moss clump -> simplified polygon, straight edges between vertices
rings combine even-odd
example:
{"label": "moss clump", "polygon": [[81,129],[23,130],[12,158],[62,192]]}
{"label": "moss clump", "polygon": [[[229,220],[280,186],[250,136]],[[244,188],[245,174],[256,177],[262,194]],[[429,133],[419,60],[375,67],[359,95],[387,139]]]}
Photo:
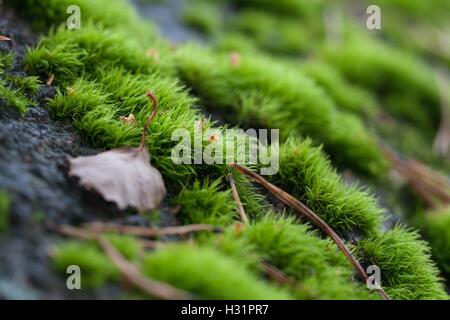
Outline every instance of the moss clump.
{"label": "moss clump", "polygon": [[221,226],[229,225],[237,214],[236,205],[231,196],[230,190],[222,191],[219,190],[221,180],[212,181],[206,180],[202,183],[196,180],[192,187],[183,189],[177,197],[174,202],[182,207],[178,215],[183,223],[204,223]]}
{"label": "moss clump", "polygon": [[11,53],[5,53],[1,52],[0,55],[0,75],[3,76],[7,73],[5,72],[12,67],[14,62],[14,55]]}
{"label": "moss clump", "polygon": [[259,279],[236,260],[221,254],[212,248],[204,247],[198,247],[191,245],[173,245],[163,250],[148,254],[143,258],[143,272],[155,279],[166,282],[190,292],[201,298],[208,299],[235,299],[256,300],[260,299],[265,300],[292,299],[288,292],[266,283]]}
{"label": "moss clump", "polygon": [[[383,106],[394,115],[415,124],[428,138],[434,132],[439,120],[439,98],[432,70],[412,55],[384,44],[355,36],[341,47],[330,51],[329,60],[348,78],[380,94],[383,100]],[[423,108],[424,104],[428,108]]]}
{"label": "moss clump", "polygon": [[[135,11],[125,0],[116,0],[112,1],[104,0],[79,0],[75,1],[67,0],[48,0],[44,2],[39,0],[25,0],[21,1],[11,0],[4,0],[5,5],[15,8],[18,13],[30,19],[31,23],[36,29],[43,30],[47,30],[52,27],[59,26],[66,23],[68,17],[67,8],[72,5],[78,5],[82,16],[81,23],[81,28],[85,28],[85,22],[91,22],[112,29],[121,30],[125,24],[127,26],[127,30],[137,38],[143,40],[148,38],[150,34],[154,33],[153,28],[147,23],[139,19]],[[77,33],[74,30],[73,34]]]}
{"label": "moss clump", "polygon": [[247,36],[247,41],[253,42],[256,46],[263,50],[273,53],[279,54],[296,55],[304,53],[311,44],[311,40],[308,35],[304,30],[303,25],[297,21],[293,21],[282,17],[274,17],[273,15],[257,10],[242,10],[234,17],[230,23],[230,29],[234,32]]}
{"label": "moss clump", "polygon": [[5,192],[0,190],[0,233],[5,232],[7,229],[9,224],[9,220],[10,206],[11,205],[9,195]]}
{"label": "moss clump", "polygon": [[[96,146],[106,148],[138,145],[142,126],[151,111],[145,92],[151,88],[160,102],[158,115],[150,126],[147,144],[152,157],[152,164],[160,170],[173,195],[181,190],[181,194],[170,199],[182,205],[181,217],[184,222],[214,223],[225,227],[233,223],[236,211],[227,183],[216,180],[228,173],[226,166],[175,165],[171,158],[171,149],[179,141],[171,141],[171,135],[177,128],[187,128],[191,134],[195,131],[194,121],[204,118],[194,107],[199,101],[204,106],[218,108],[230,114],[230,123],[263,128],[280,128],[283,136],[280,172],[273,180],[306,203],[341,233],[356,231],[367,238],[354,246],[355,250],[364,253],[364,259],[378,261],[392,295],[399,299],[444,297],[434,267],[416,233],[402,230],[381,234],[382,212],[370,196],[355,186],[346,186],[317,145],[322,144],[334,163],[374,176],[384,175],[386,164],[374,137],[358,117],[366,111],[356,107],[358,99],[347,101],[343,97],[349,88],[339,72],[349,79],[353,79],[343,67],[334,66],[334,77],[323,79],[319,77],[320,71],[298,71],[301,66],[294,61],[276,61],[270,56],[253,53],[241,54],[239,63],[230,63],[229,55],[187,45],[172,52],[166,42],[150,32],[146,34],[132,12],[126,9],[123,1],[114,2],[113,8],[102,14],[99,4],[110,5],[105,0],[97,1],[80,1],[85,19],[81,30],[69,31],[61,27],[41,40],[37,48],[30,50],[25,61],[30,71],[44,76],[54,74],[59,93],[48,105],[55,115],[68,119]],[[146,255],[143,262],[136,257],[146,274],[194,293],[203,298],[373,298],[351,280],[351,270],[333,245],[286,218],[259,220],[266,214],[275,215],[268,204],[270,198],[260,193],[241,176],[236,174],[236,182],[247,213],[254,223],[239,236],[226,234],[219,240],[199,245],[177,245]],[[266,259],[299,281],[299,290],[281,289],[258,278],[261,274],[260,259]],[[34,6],[30,11],[50,24],[64,23],[52,20],[63,15],[67,1],[50,1],[44,5],[36,1],[25,0],[25,7]],[[119,118],[133,112],[137,120],[137,126],[124,125]],[[91,256],[97,263],[91,270],[106,262],[95,245]],[[83,262],[83,250],[73,250],[66,260]],[[117,279],[112,269],[93,283],[103,283],[108,279]],[[137,250],[126,251],[131,245],[125,243],[121,249],[128,258],[134,260]],[[160,61],[146,54],[149,47],[160,52]],[[293,1],[270,2],[274,8],[283,4],[296,5]],[[258,7],[255,1],[242,1],[243,7]],[[211,240],[211,235],[204,233],[194,241]],[[302,1],[303,8],[320,8]],[[419,90],[421,99],[428,96],[427,90]],[[290,17],[302,17],[305,10],[294,13]],[[335,92],[333,82],[342,85]],[[374,87],[381,86],[377,75]],[[385,96],[383,90],[371,93]],[[371,89],[371,83],[361,83],[365,87]],[[299,140],[310,135],[312,140]],[[407,268],[414,269],[412,278]],[[208,121],[205,125],[208,129],[212,124]],[[330,266],[328,272],[322,265]],[[400,71],[398,79],[405,75]]]}
{"label": "moss clump", "polygon": [[[120,272],[95,242],[66,241],[58,245],[53,252],[53,265],[58,272],[65,274],[68,266],[72,265],[76,265],[80,267],[82,278],[82,287],[89,288],[95,288],[100,287],[109,281],[117,281],[120,277]],[[127,236],[114,234],[108,234],[104,236],[127,260],[137,260],[142,252],[142,248],[140,244],[135,238]]]}
{"label": "moss clump", "polygon": [[422,222],[420,225],[423,233],[431,245],[433,257],[441,270],[447,278],[450,274],[450,209],[446,208],[425,213],[420,221]]}
{"label": "moss clump", "polygon": [[242,7],[256,8],[264,10],[268,12],[274,12],[278,14],[283,15],[306,18],[304,17],[312,18],[320,13],[321,4],[321,0],[304,1],[290,0],[281,0],[277,1],[265,0],[233,0],[232,2],[236,4],[237,6]]}
{"label": "moss clump", "polygon": [[382,210],[378,207],[374,198],[354,185],[346,185],[330,164],[319,148],[313,147],[311,140],[301,141],[293,139],[288,141],[280,150],[280,169],[277,175],[271,178],[274,183],[300,199],[320,216],[337,231],[356,231],[368,235],[377,233],[381,230]]}
{"label": "moss clump", "polygon": [[108,241],[128,260],[134,261],[139,259],[140,255],[143,251],[143,249],[140,243],[134,237],[125,235],[120,235],[112,233],[110,234],[106,234],[105,236]]}
{"label": "moss clump", "polygon": [[13,107],[22,115],[24,115],[28,109],[28,107],[34,105],[34,102],[28,97],[35,94],[39,88],[39,81],[37,77],[22,77],[10,74],[9,72],[13,65],[15,58],[13,54],[9,53],[6,54],[0,53],[0,101],[4,103],[8,107]]}
{"label": "moss clump", "polygon": [[56,270],[62,274],[65,274],[68,266],[72,265],[76,265],[80,267],[82,278],[81,286],[87,288],[96,288],[102,286],[108,281],[118,279],[120,275],[119,271],[115,267],[111,262],[99,248],[92,244],[73,241],[69,241],[60,245],[55,249],[53,257],[53,263]]}
{"label": "moss clump", "polygon": [[448,16],[448,13],[450,9],[450,4],[445,0],[436,0],[432,2],[420,1],[396,0],[377,0],[373,1],[364,1],[371,4],[376,4],[389,10],[389,12],[393,12],[397,13],[396,17],[399,18],[400,16],[405,20],[404,23],[408,23],[407,17],[413,17],[417,19],[423,19],[426,21],[440,21],[441,19],[445,20]]}
{"label": "moss clump", "polygon": [[[141,259],[135,250],[130,251],[130,247],[141,249],[136,240],[117,235],[109,235],[108,240],[128,259],[133,260],[138,265],[142,266],[143,273],[155,279],[169,283],[179,288],[185,289],[199,297],[207,299],[288,299],[292,298],[287,291],[259,280],[253,272],[230,257],[225,256],[210,248],[184,244],[172,245],[160,251],[148,253]],[[119,281],[120,273],[105,254],[98,247],[95,243],[87,242],[69,241],[58,246],[54,252],[53,263],[58,272],[65,273],[68,265],[78,265],[82,273],[82,286],[89,288],[96,288],[103,285],[108,281]],[[201,270],[208,270],[207,274]]]}
{"label": "moss clump", "polygon": [[344,163],[354,169],[368,174],[379,175],[386,169],[386,163],[373,138],[365,129],[359,119],[349,114],[338,111],[330,98],[310,79],[299,72],[294,72],[287,66],[261,56],[253,55],[250,60],[244,56],[236,67],[230,64],[229,56],[216,54],[210,51],[197,47],[189,46],[177,52],[177,65],[180,77],[202,100],[205,105],[227,111],[228,120],[246,127],[279,128],[283,140],[290,136],[308,135],[318,142],[324,144],[325,150],[332,154],[337,163]]}
{"label": "moss clump", "polygon": [[25,94],[29,96],[31,95],[35,95],[38,91],[41,84],[41,83],[38,77],[34,76],[21,77],[17,76],[7,76],[7,80],[16,88]]}
{"label": "moss clump", "polygon": [[132,73],[147,72],[156,69],[157,65],[156,61],[146,56],[145,53],[147,48],[137,39],[128,37],[124,32],[107,30],[95,26],[91,23],[86,23],[80,31],[69,31],[64,27],[59,28],[56,32],[47,38],[43,38],[35,49],[28,53],[24,60],[24,62],[28,70],[39,74],[55,75],[55,83],[65,85],[82,76],[84,72],[95,73],[99,68],[99,64],[103,67],[113,68],[118,65],[122,65],[127,70]]}
{"label": "moss clump", "polygon": [[417,232],[401,227],[397,227],[387,232],[372,238],[358,242],[357,252],[367,260],[369,264],[377,265],[381,271],[381,284],[392,298],[397,299],[448,299],[438,275],[438,271],[431,259],[430,254],[430,249],[427,243],[421,240]]}
{"label": "moss clump", "polygon": [[372,118],[379,111],[374,97],[367,91],[355,84],[350,83],[331,65],[319,60],[315,61],[311,61],[301,65],[301,68],[305,74],[314,79],[320,86],[324,88],[333,99],[338,107],[349,112],[359,115],[365,118]]}
{"label": "moss clump", "polygon": [[29,106],[33,104],[33,102],[23,95],[19,90],[13,89],[5,82],[0,80],[0,101],[3,101],[7,106],[16,108],[17,111],[22,115],[24,115],[28,109]]}
{"label": "moss clump", "polygon": [[282,271],[296,281],[290,289],[297,299],[372,299],[378,297],[353,279],[353,271],[351,266],[344,256],[330,240],[321,240],[316,233],[311,231],[309,225],[300,225],[294,218],[267,216],[239,231],[234,227],[229,228],[224,235],[217,236],[212,242],[215,246],[225,253],[234,256],[240,261],[255,265],[255,260],[268,262]]}
{"label": "moss clump", "polygon": [[185,24],[194,29],[206,34],[211,35],[220,31],[221,27],[221,20],[222,18],[218,6],[213,3],[206,1],[202,1],[196,0],[194,1],[190,1],[187,3],[182,17]]}

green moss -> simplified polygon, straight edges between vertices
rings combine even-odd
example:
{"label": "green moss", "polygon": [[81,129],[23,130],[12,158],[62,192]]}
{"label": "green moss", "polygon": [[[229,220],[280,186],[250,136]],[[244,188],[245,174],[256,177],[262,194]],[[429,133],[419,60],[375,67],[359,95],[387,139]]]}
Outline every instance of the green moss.
{"label": "green moss", "polygon": [[261,11],[253,10],[245,10],[240,12],[234,17],[230,23],[230,29],[248,36],[247,41],[252,41],[261,49],[274,53],[295,55],[305,52],[307,48],[312,42],[307,33],[303,31],[304,29],[301,23],[284,18],[279,17],[275,17],[270,14]]}
{"label": "green moss", "polygon": [[9,223],[9,218],[10,208],[11,202],[10,204],[10,199],[7,193],[3,191],[0,191],[0,233],[4,232],[7,230]]}
{"label": "green moss", "polygon": [[219,51],[226,53],[233,52],[237,52],[241,54],[248,54],[252,53],[257,52],[258,49],[256,43],[253,42],[251,38],[240,33],[234,32],[228,32],[225,34],[223,34],[217,37],[214,43],[214,48]]}
{"label": "green moss", "polygon": [[[296,281],[295,289],[291,289],[297,299],[364,299],[377,298],[369,290],[353,280],[353,271],[351,266],[344,256],[331,241],[318,238],[316,233],[311,231],[309,225],[300,225],[294,218],[280,217],[274,217],[269,215],[239,232],[232,228],[222,236],[218,236],[215,243],[222,251],[235,256],[241,261],[247,260],[251,257],[258,257],[277,267]],[[233,247],[232,243],[239,243],[238,247]]]}
{"label": "green moss", "polygon": [[104,285],[107,281],[119,279],[120,273],[111,262],[99,248],[92,244],[73,241],[69,241],[60,245],[55,249],[53,257],[53,263],[56,270],[62,274],[65,274],[67,269],[71,265],[76,265],[80,267],[81,273],[81,284],[82,288],[96,288]]}
{"label": "green moss", "polygon": [[85,26],[80,30],[74,31],[68,31],[64,27],[60,27],[56,32],[41,40],[36,49],[31,50],[25,58],[24,62],[29,71],[40,74],[55,75],[55,83],[61,83],[65,85],[74,81],[75,78],[82,76],[84,72],[95,73],[100,68],[108,67],[113,68],[118,65],[122,65],[127,70],[133,73],[150,72],[158,67],[156,61],[146,56],[146,48],[139,39],[128,37],[126,33],[117,30],[103,29],[87,22]]}
{"label": "green moss", "polygon": [[0,75],[5,75],[6,71],[12,67],[14,60],[14,55],[11,53],[6,53],[0,52]]}
{"label": "green moss", "polygon": [[[53,257],[53,264],[56,270],[62,274],[66,274],[67,267],[71,265],[76,265],[80,267],[81,273],[81,283],[82,287],[91,289],[100,287],[109,281],[118,281],[120,278],[120,272],[95,242],[65,241],[54,248]],[[128,260],[137,260],[142,252],[142,248],[139,242],[133,237],[115,234],[108,234],[104,237]]]}
{"label": "green moss", "polygon": [[333,66],[322,61],[312,61],[301,65],[301,68],[305,73],[316,81],[320,86],[324,88],[333,99],[338,107],[350,112],[366,117],[373,117],[377,112],[377,104],[374,97],[367,91],[359,87],[355,84],[351,84],[342,77],[342,76]]}
{"label": "green moss", "polygon": [[321,0],[302,1],[292,0],[280,0],[276,1],[266,0],[233,0],[234,3],[239,6],[246,7],[262,9],[268,12],[274,12],[283,15],[293,16],[300,17],[309,17],[314,16],[320,12]]}
{"label": "green moss", "polygon": [[0,80],[0,101],[2,101],[9,107],[14,107],[22,115],[24,115],[28,109],[28,107],[34,104],[31,100],[24,95],[20,90],[12,88],[6,81]]}
{"label": "green moss", "polygon": [[148,254],[144,257],[143,264],[143,272],[155,279],[166,282],[190,292],[201,298],[208,299],[244,299],[248,300],[285,299],[293,299],[285,290],[279,289],[260,280],[252,273],[243,266],[238,261],[223,255],[210,248],[204,247],[198,247],[191,245],[173,245],[163,250]]}
{"label": "green moss", "polygon": [[204,223],[221,226],[228,225],[233,221],[237,214],[236,204],[232,198],[230,191],[219,191],[221,183],[221,179],[211,182],[208,180],[204,180],[202,184],[198,181],[194,182],[193,186],[189,188],[184,188],[174,201],[177,204],[181,206],[181,210],[178,215],[182,222],[187,224],[192,223]]}
{"label": "green moss", "polygon": [[450,4],[445,0],[436,0],[432,2],[428,1],[391,0],[376,0],[374,1],[366,1],[367,3],[379,5],[389,12],[393,12],[397,13],[397,19],[400,15],[407,23],[412,17],[420,21],[432,21],[436,22],[439,21],[446,22],[449,16]]}
{"label": "green moss", "polygon": [[28,95],[35,95],[38,91],[41,83],[38,77],[34,76],[21,77],[17,76],[7,76],[8,81],[13,84],[13,86]]}
{"label": "green moss", "polygon": [[186,5],[185,9],[183,13],[183,20],[186,25],[203,33],[211,35],[220,31],[222,18],[219,9],[220,9],[216,4],[206,1],[189,1]]}
{"label": "green moss", "polygon": [[447,278],[450,274],[450,210],[445,208],[432,212],[426,212],[422,218],[420,226],[426,238],[429,242],[432,249],[432,255],[440,269]]}
{"label": "green moss", "polygon": [[[230,123],[253,127],[281,129],[283,144],[279,174],[271,179],[305,202],[339,232],[357,232],[367,237],[354,247],[368,261],[376,261],[386,273],[384,280],[391,295],[399,299],[442,298],[443,292],[426,247],[418,241],[416,233],[398,229],[384,234],[379,231],[383,213],[372,197],[358,187],[345,185],[318,145],[322,143],[334,164],[377,177],[385,173],[386,164],[373,135],[357,117],[371,112],[372,100],[362,106],[368,89],[385,103],[403,108],[410,100],[424,105],[437,99],[426,67],[418,67],[414,58],[403,62],[400,53],[385,65],[368,54],[356,58],[353,71],[353,47],[346,42],[338,51],[339,61],[320,62],[317,66],[301,66],[295,61],[288,62],[258,53],[258,47],[275,53],[300,52],[309,46],[291,35],[300,17],[313,38],[318,34],[313,20],[322,25],[321,3],[292,1],[234,1],[240,7],[255,8],[259,15],[289,11],[289,19],[283,22],[277,17],[270,18],[280,35],[291,48],[286,51],[268,47],[264,26],[246,25],[245,21],[237,22],[225,46],[236,46],[241,62],[232,66],[229,55],[186,45],[174,51],[142,23],[123,1],[79,1],[84,22],[81,30],[69,31],[61,27],[52,32],[26,55],[25,64],[31,73],[45,77],[54,74],[59,93],[48,105],[54,115],[71,121],[96,147],[107,148],[138,145],[142,127],[150,112],[150,105],[145,93],[152,89],[160,102],[158,114],[150,126],[147,145],[152,155],[152,164],[160,170],[173,198],[182,205],[180,216],[184,223],[210,223],[227,226],[235,221],[236,207],[224,178],[229,169],[224,166],[175,165],[171,159],[171,149],[179,141],[171,141],[171,135],[177,128],[187,128],[192,135],[195,121],[204,118],[194,107],[200,105],[222,110]],[[238,237],[230,232],[218,239],[205,232],[194,239],[200,243],[204,238],[215,241],[200,245],[179,245],[146,255],[143,265],[146,274],[206,298],[343,298],[373,298],[372,294],[351,279],[352,270],[330,241],[320,239],[306,227],[286,218],[262,218],[267,214],[274,215],[266,195],[262,195],[248,180],[237,174],[235,178],[245,210],[254,223]],[[95,245],[76,243],[57,253],[55,263],[64,273],[68,263],[85,264],[93,286],[117,279],[117,271]],[[67,17],[65,10],[70,1],[47,1],[24,0],[19,10],[43,28],[62,25]],[[261,271],[258,262],[266,259],[299,281],[299,290],[281,289],[260,279]],[[112,241],[129,259],[139,263],[139,247],[130,239],[118,242]],[[130,126],[120,122],[120,116],[136,115],[137,126]],[[150,46],[159,53],[160,61],[145,53]],[[405,97],[410,87],[417,91],[409,98]],[[385,85],[385,79],[395,80],[395,86]],[[248,37],[253,41],[244,48],[240,47]],[[423,125],[435,124],[432,115]],[[260,13],[262,4],[268,5],[265,14]],[[6,0],[8,4],[19,7],[15,1]],[[254,40],[258,34],[262,34],[260,42]],[[312,140],[299,140],[309,135]],[[372,60],[379,69],[373,70]],[[349,80],[359,82],[355,87]],[[369,79],[362,78],[367,71]],[[204,127],[214,126],[210,121]],[[286,29],[277,27],[285,23]]]}
{"label": "green moss", "polygon": [[359,241],[357,250],[361,256],[365,257],[369,264],[377,265],[381,271],[381,284],[391,297],[395,299],[448,299],[438,275],[438,270],[430,258],[430,249],[427,243],[419,239],[419,236],[417,232],[400,227],[397,227],[392,230],[370,239]]}
{"label": "green moss", "polygon": [[359,171],[374,175],[381,174],[386,168],[386,163],[373,138],[358,119],[349,114],[338,111],[330,98],[308,78],[299,72],[294,72],[287,66],[261,56],[253,55],[249,57],[243,56],[239,65],[233,67],[229,61],[229,56],[217,55],[210,51],[189,46],[177,52],[177,63],[180,77],[207,106],[219,108],[227,112],[227,120],[245,127],[279,128],[283,139],[291,136],[308,135],[320,143],[324,143],[325,150],[330,152],[338,163],[344,163]]}
{"label": "green moss", "polygon": [[439,117],[439,98],[433,74],[430,68],[415,57],[405,52],[381,43],[356,36],[341,47],[335,50],[331,50],[327,58],[348,78],[383,96],[383,106],[394,115],[411,122],[420,127],[425,134],[433,132],[437,125]]}
{"label": "green moss", "polygon": [[135,237],[124,235],[120,235],[112,233],[110,234],[106,234],[105,236],[108,241],[128,260],[138,260],[140,256],[143,251],[143,249],[141,245]]}
{"label": "green moss", "polygon": [[289,140],[280,150],[280,169],[277,175],[270,178],[274,183],[297,197],[318,214],[337,231],[356,231],[366,234],[377,234],[381,227],[382,211],[377,205],[375,199],[356,185],[346,185],[330,164],[319,148],[313,147],[310,141]]}
{"label": "green moss", "polygon": [[[85,28],[86,24],[89,22],[104,26],[110,29],[120,30],[126,25],[129,32],[135,37],[140,39],[143,44],[148,44],[151,38],[154,34],[154,28],[147,23],[139,19],[134,9],[124,0],[116,0],[112,1],[104,0],[98,0],[94,1],[90,0],[50,0],[43,2],[39,0],[25,0],[21,1],[9,0],[5,0],[4,4],[15,8],[17,12],[30,19],[31,23],[36,29],[43,30],[47,30],[51,27],[57,27],[65,23],[69,16],[67,9],[69,6],[76,5],[80,7],[81,19],[81,29]],[[74,29],[73,34],[77,33]]]}
{"label": "green moss", "polygon": [[14,107],[21,115],[25,114],[29,106],[34,105],[34,102],[29,99],[29,95],[34,95],[37,91],[39,87],[39,81],[37,77],[22,77],[14,75],[10,75],[9,72],[14,63],[15,56],[11,53],[0,53],[0,100],[8,107]]}

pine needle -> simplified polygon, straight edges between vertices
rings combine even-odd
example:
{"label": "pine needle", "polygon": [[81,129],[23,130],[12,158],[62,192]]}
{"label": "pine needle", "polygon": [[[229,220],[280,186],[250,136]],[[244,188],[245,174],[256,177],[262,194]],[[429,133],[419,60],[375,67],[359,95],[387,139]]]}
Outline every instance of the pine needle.
{"label": "pine needle", "polygon": [[[300,214],[307,217],[310,221],[320,228],[323,232],[330,236],[339,248],[344,254],[353,266],[361,279],[366,283],[368,279],[368,277],[361,265],[351,252],[337,233],[323,220],[316,214],[301,202],[286,192],[270,183],[261,176],[247,168],[238,164],[232,164],[231,166],[235,168],[243,174],[251,178],[256,182],[265,188],[281,201],[295,209]],[[390,299],[386,292],[381,288],[376,290],[384,300],[390,300]]]}
{"label": "pine needle", "polygon": [[125,279],[133,285],[149,295],[160,299],[173,300],[185,300],[192,299],[190,294],[182,290],[173,287],[167,284],[156,281],[148,277],[142,275],[137,266],[131,263],[122,256],[109,242],[105,237],[100,235],[95,237],[99,244],[114,264],[121,272]]}
{"label": "pine needle", "polygon": [[249,224],[249,220],[246,214],[238,193],[234,179],[232,173],[231,173],[229,174],[228,175],[228,179],[230,183],[232,192],[232,195],[238,207],[239,212],[240,216],[242,222],[247,225]]}

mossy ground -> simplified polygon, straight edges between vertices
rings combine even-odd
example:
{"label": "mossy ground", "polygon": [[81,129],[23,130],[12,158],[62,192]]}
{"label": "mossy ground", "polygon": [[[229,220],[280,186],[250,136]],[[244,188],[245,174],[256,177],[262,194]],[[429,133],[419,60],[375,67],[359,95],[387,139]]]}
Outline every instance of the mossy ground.
{"label": "mossy ground", "polygon": [[[226,165],[176,165],[171,161],[172,131],[185,127],[193,134],[195,121],[205,118],[200,110],[220,111],[231,126],[279,128],[281,132],[280,171],[269,179],[304,202],[346,239],[363,263],[380,266],[383,287],[394,299],[447,299],[441,278],[430,251],[443,272],[448,272],[448,256],[438,249],[449,243],[433,236],[449,230],[447,219],[430,219],[423,233],[430,239],[431,248],[415,231],[400,226],[387,232],[383,227],[384,211],[371,191],[391,185],[388,163],[378,145],[379,138],[413,157],[431,153],[431,141],[439,123],[439,93],[433,81],[433,70],[423,57],[426,53],[363,35],[352,19],[345,20],[342,42],[337,46],[327,42],[322,18],[327,2],[294,0],[272,1],[194,1],[184,15],[184,21],[209,37],[212,45],[188,44],[175,47],[158,35],[154,27],[142,21],[125,1],[87,0],[69,1],[5,0],[6,4],[28,17],[43,34],[38,44],[27,53],[24,63],[30,77],[6,80],[1,98],[26,96],[36,90],[38,75],[43,81],[52,75],[58,92],[46,105],[55,117],[69,120],[95,147],[108,148],[138,145],[142,126],[151,110],[144,93],[151,88],[160,102],[159,113],[150,126],[147,142],[154,166],[160,170],[169,189],[168,203],[181,207],[177,217],[181,223],[208,223],[225,228],[222,234],[204,233],[191,238],[191,243],[174,243],[144,254],[135,238],[113,236],[110,240],[119,251],[139,266],[144,274],[186,290],[201,298],[223,299],[376,299],[376,295],[356,279],[349,263],[333,243],[304,221],[294,219],[289,208],[283,208],[242,176],[234,172],[240,196],[251,223],[242,230],[236,227],[239,217],[226,177],[230,170]],[[87,273],[86,286],[96,287],[121,278],[118,271],[95,243],[64,242],[55,250],[54,265],[62,272],[68,264],[79,264]],[[295,280],[295,286],[282,286],[265,276],[260,262],[268,262]],[[66,7],[75,3],[81,7],[83,23],[81,30],[66,30]],[[418,138],[407,144],[388,134],[379,118],[390,114],[392,132],[403,128]],[[351,169],[356,181],[360,176],[371,189],[344,180],[340,174]],[[450,165],[444,159],[425,157],[420,160],[430,161],[444,172]],[[123,123],[119,117],[135,114],[138,125],[134,127]],[[398,190],[394,190],[392,206],[410,209],[410,205],[397,199]],[[238,52],[240,62],[230,63],[230,51]],[[391,14],[402,15],[397,9],[407,2],[398,1]],[[28,104],[11,101],[23,113]],[[1,67],[6,71],[9,57],[5,55]],[[222,127],[208,120],[204,127]],[[423,205],[418,201],[417,211],[422,215]],[[423,9],[411,6],[414,13]]]}
{"label": "mossy ground", "polygon": [[7,230],[9,223],[10,200],[10,199],[7,193],[3,191],[0,191],[0,232],[4,232]]}

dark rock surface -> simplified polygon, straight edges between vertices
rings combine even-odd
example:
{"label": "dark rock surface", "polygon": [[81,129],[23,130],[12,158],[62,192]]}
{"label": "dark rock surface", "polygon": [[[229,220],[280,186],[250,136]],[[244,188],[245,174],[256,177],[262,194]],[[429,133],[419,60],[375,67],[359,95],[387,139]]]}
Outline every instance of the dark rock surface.
{"label": "dark rock surface", "polygon": [[[108,286],[95,291],[71,291],[67,289],[65,278],[55,273],[51,266],[50,254],[53,245],[63,238],[48,231],[46,227],[46,222],[77,225],[83,222],[98,220],[116,221],[128,224],[149,225],[149,220],[138,215],[133,211],[119,211],[114,204],[105,202],[102,198],[79,187],[76,181],[67,176],[67,157],[92,154],[102,151],[91,148],[81,135],[67,122],[54,119],[45,107],[49,97],[53,97],[56,91],[54,87],[42,85],[38,93],[33,99],[38,105],[29,109],[25,116],[21,117],[15,109],[6,106],[0,96],[0,190],[7,193],[12,202],[9,219],[9,227],[6,233],[0,233],[0,299],[6,299],[117,298],[123,293],[119,286]],[[0,22],[0,34],[15,40],[11,42],[0,42],[0,51],[5,52],[13,51],[17,56],[13,69],[9,72],[23,77],[25,73],[21,62],[27,46],[32,46],[36,41],[36,37],[28,28],[26,24],[11,13],[2,11]],[[167,225],[174,222],[167,208],[159,211],[163,213],[158,224]]]}
{"label": "dark rock surface", "polygon": [[204,36],[194,31],[187,28],[181,23],[181,17],[184,9],[187,4],[187,1],[181,0],[168,0],[151,2],[143,0],[129,0],[137,9],[141,16],[152,21],[158,28],[162,36],[175,43],[180,43],[190,41],[205,41]]}

